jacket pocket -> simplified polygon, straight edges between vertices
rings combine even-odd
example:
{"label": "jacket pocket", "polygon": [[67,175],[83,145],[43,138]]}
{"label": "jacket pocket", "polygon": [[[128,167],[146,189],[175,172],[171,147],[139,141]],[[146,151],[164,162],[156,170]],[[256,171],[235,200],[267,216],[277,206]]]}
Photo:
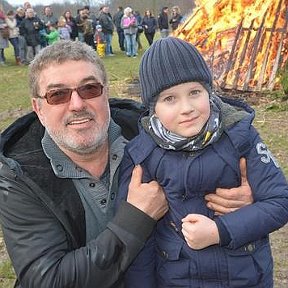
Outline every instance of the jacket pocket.
{"label": "jacket pocket", "polygon": [[156,260],[156,264],[158,287],[189,287],[189,259],[180,258],[180,254],[182,249],[183,243],[182,241],[169,241],[157,238],[157,245],[156,249],[157,253]]}
{"label": "jacket pocket", "polygon": [[227,257],[228,270],[229,276],[229,287],[237,288],[238,287],[253,287],[257,285],[261,284],[261,287],[266,287],[264,282],[262,283],[263,279],[270,278],[268,274],[272,274],[273,263],[271,253],[271,251],[268,239],[265,239],[253,242],[234,250],[225,249]]}

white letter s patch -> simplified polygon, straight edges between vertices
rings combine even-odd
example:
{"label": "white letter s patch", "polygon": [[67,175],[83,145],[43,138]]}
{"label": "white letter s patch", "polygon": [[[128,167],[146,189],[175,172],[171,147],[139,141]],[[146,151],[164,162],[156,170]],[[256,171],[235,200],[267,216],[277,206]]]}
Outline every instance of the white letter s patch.
{"label": "white letter s patch", "polygon": [[271,161],[271,159],[277,168],[279,168],[280,167],[277,161],[274,157],[271,152],[264,143],[260,142],[261,143],[257,143],[256,148],[257,152],[259,155],[263,155],[260,159],[262,160],[260,161],[266,164],[270,163]]}

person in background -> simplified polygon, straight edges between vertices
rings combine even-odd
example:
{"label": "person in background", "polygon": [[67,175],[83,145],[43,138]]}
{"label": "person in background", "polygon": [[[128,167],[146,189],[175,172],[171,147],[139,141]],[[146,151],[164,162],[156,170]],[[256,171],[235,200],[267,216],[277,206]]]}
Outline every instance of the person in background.
{"label": "person in background", "polygon": [[93,21],[90,17],[90,13],[88,9],[86,8],[85,8],[82,16],[83,24],[82,22],[83,28],[83,30],[84,42],[90,46],[95,49],[94,38],[94,34]]}
{"label": "person in background", "polygon": [[89,17],[90,21],[91,19],[92,21],[93,30],[97,29],[96,28],[97,23],[98,25],[98,21],[97,17],[93,11],[92,12],[89,5],[85,5],[84,8],[89,13],[87,13]]}
{"label": "person in background", "polygon": [[28,8],[33,8],[30,2],[26,1],[26,3],[25,1],[23,5],[25,12],[26,12]]}
{"label": "person in background", "polygon": [[143,48],[141,41],[141,34],[143,33],[142,18],[142,17],[139,11],[135,10],[137,11],[134,11],[133,13],[136,18],[138,27],[136,35],[137,51],[141,51]]}
{"label": "person in background", "polygon": [[105,36],[106,40],[106,50],[105,52],[106,56],[114,56],[113,52],[112,51],[112,39],[114,27],[112,17],[110,13],[109,12],[109,7],[110,6],[106,5],[104,7],[103,5],[99,18],[99,23],[102,27],[102,30]]}
{"label": "person in background", "polygon": [[148,42],[149,46],[151,46],[153,42],[157,27],[157,21],[150,10],[146,10],[142,21],[142,26],[144,30],[144,34]]}
{"label": "person in background", "polygon": [[169,20],[168,18],[169,8],[166,6],[161,9],[161,12],[158,16],[158,27],[160,31],[161,38],[165,38],[169,36]]}
{"label": "person in background", "polygon": [[25,18],[25,11],[23,7],[18,7],[16,10],[16,14],[15,16],[17,24],[17,26],[19,29],[18,42],[19,52],[19,56],[22,64],[26,64],[27,62],[26,58],[27,50],[27,46],[26,41],[24,36],[24,32],[21,29],[21,23]]}
{"label": "person in background", "polygon": [[[120,99],[119,106],[110,107],[108,102],[109,94],[107,75],[104,65],[94,49],[82,42],[61,40],[41,50],[29,67],[29,79],[33,108],[36,114],[27,115],[13,124],[9,133],[1,135],[0,172],[0,216],[2,228],[8,251],[18,280],[15,287],[47,287],[51,288],[70,287],[123,287],[123,278],[124,272],[141,249],[156,223],[167,211],[167,202],[160,186],[156,183],[142,183],[141,167],[136,167],[129,193],[129,198],[114,215],[114,205],[118,187],[119,167],[127,140],[122,135],[130,135],[131,114],[134,110],[122,112]],[[137,130],[137,117],[134,124]],[[114,116],[119,125],[114,122]]]}
{"label": "person in background", "polygon": [[77,27],[78,33],[78,40],[81,42],[85,42],[84,35],[84,22],[87,17],[88,17],[85,9],[79,9],[77,15],[75,19]]}
{"label": "person in background", "polygon": [[7,24],[9,28],[9,41],[13,47],[14,51],[15,61],[16,61],[16,65],[22,65],[20,56],[19,47],[19,42],[18,38],[19,34],[19,27],[17,26],[17,22],[14,11],[13,10],[9,10],[7,13],[7,17],[5,19]]}
{"label": "person in background", "polygon": [[137,53],[137,44],[136,40],[137,26],[137,20],[135,16],[134,16],[132,12],[132,8],[128,7],[127,6],[124,10],[124,15],[121,20],[121,26],[123,29],[125,37],[126,49],[126,55],[129,57],[136,57]]}
{"label": "person in background", "polygon": [[94,36],[94,40],[96,48],[96,50],[98,54],[101,58],[105,56],[105,36],[103,32],[102,33],[102,28],[100,24],[96,25],[96,30]]}
{"label": "person in background", "polygon": [[182,24],[183,15],[182,17],[181,12],[179,6],[175,6],[173,7],[172,8],[172,13],[171,18],[169,22],[171,25],[172,31],[176,30],[178,27],[181,22]]}
{"label": "person in background", "polygon": [[46,27],[48,27],[49,24],[57,25],[58,24],[58,20],[56,16],[54,16],[52,10],[51,5],[50,7],[49,5],[44,7],[43,15],[42,19],[41,19]]}
{"label": "person in background", "polygon": [[60,16],[58,20],[58,26],[57,24],[58,30],[58,31],[60,39],[65,40],[70,40],[71,38],[71,32],[72,32],[71,28],[66,22],[66,20],[64,16]]}
{"label": "person in background", "polygon": [[26,17],[21,23],[19,28],[25,38],[27,45],[27,52],[26,59],[29,64],[34,58],[36,54],[38,54],[41,48],[40,30],[42,30],[45,28],[41,20],[36,16],[35,15],[34,11],[32,8],[28,8],[26,12]]}
{"label": "person in background", "polygon": [[[133,167],[139,165],[143,166],[145,182],[156,181],[163,187],[169,204],[169,210],[158,223],[155,231],[128,271],[126,287],[152,288],[173,287],[202,288],[227,287],[273,287],[273,263],[269,241],[269,234],[285,225],[288,220],[288,184],[277,162],[252,125],[255,114],[254,110],[243,102],[218,96],[213,90],[213,80],[212,75],[203,57],[193,45],[178,38],[168,37],[157,41],[144,53],[140,63],[139,76],[141,91],[141,98],[148,111],[140,121],[142,128],[139,135],[133,139],[126,145],[120,172],[119,197],[125,199]],[[254,203],[226,215],[215,215],[214,211],[207,209],[205,195],[217,187],[235,187],[241,183],[241,166],[245,164],[245,159],[247,164],[248,178],[253,190]]]}
{"label": "person in background", "polygon": [[9,31],[8,26],[5,19],[6,19],[6,16],[3,10],[1,4],[0,7],[0,65],[2,66],[6,66],[5,61],[6,61],[5,56],[4,49],[8,48],[9,44],[8,40],[9,36]]}
{"label": "person in background", "polygon": [[50,24],[47,26],[49,33],[45,35],[46,39],[47,39],[48,45],[51,45],[60,40],[60,35],[56,24]]}
{"label": "person in background", "polygon": [[70,26],[71,31],[70,36],[71,40],[75,41],[78,36],[78,29],[77,24],[75,19],[72,15],[71,11],[70,10],[66,10],[63,15],[66,21],[66,24]]}
{"label": "person in background", "polygon": [[117,8],[117,12],[114,14],[113,18],[113,22],[116,28],[116,30],[118,35],[118,39],[119,47],[121,51],[125,51],[125,47],[124,44],[125,38],[123,28],[121,26],[121,20],[124,14],[122,5]]}
{"label": "person in background", "polygon": [[49,45],[48,41],[45,35],[49,34],[50,32],[50,25],[51,25],[56,28],[58,23],[58,19],[54,16],[52,11],[51,6],[47,5],[49,6],[45,6],[43,11],[43,15],[41,19],[42,23],[44,24],[44,28],[43,31],[40,31],[40,35],[44,36],[41,39],[41,48],[42,48],[46,47],[47,43]]}

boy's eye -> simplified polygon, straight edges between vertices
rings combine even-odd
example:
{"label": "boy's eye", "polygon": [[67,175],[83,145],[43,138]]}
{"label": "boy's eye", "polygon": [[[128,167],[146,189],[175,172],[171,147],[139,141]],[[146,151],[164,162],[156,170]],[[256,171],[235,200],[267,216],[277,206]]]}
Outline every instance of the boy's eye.
{"label": "boy's eye", "polygon": [[191,90],[190,93],[190,95],[197,95],[202,92],[199,90]]}
{"label": "boy's eye", "polygon": [[163,101],[166,102],[171,102],[175,99],[174,98],[173,96],[168,96],[164,98]]}

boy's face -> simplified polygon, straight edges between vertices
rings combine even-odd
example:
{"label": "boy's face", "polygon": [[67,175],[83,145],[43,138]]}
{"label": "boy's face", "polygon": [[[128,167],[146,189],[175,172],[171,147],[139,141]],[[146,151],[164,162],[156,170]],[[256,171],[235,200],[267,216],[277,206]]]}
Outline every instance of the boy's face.
{"label": "boy's face", "polygon": [[155,106],[155,114],[166,129],[176,134],[186,137],[191,137],[198,134],[206,123],[210,115],[210,110],[209,95],[206,89],[198,82],[189,82],[174,86],[161,92]]}

